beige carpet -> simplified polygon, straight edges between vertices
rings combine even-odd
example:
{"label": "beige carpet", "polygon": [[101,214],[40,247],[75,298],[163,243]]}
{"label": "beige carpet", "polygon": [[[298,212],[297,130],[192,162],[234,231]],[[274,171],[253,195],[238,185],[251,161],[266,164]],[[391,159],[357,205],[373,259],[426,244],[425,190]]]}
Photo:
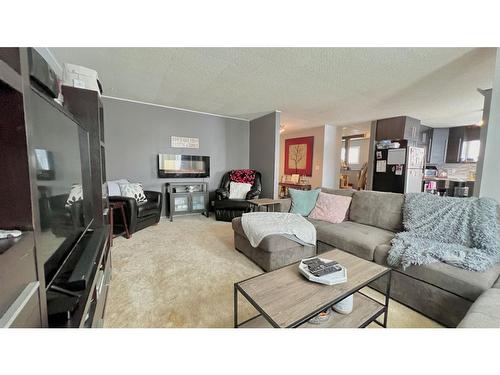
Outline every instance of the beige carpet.
{"label": "beige carpet", "polygon": [[[218,222],[200,215],[174,218],[174,223],[163,219],[158,225],[147,228],[133,235],[131,239],[116,238],[112,249],[113,275],[108,296],[105,318],[105,327],[233,327],[233,284],[237,282],[263,272],[258,266],[233,248],[233,234],[230,223]],[[405,328],[416,327],[440,327],[437,323],[391,300],[389,316],[389,326]],[[241,321],[256,314],[254,309],[248,304],[240,305]],[[366,287],[364,291],[377,298],[381,298],[380,294]]]}

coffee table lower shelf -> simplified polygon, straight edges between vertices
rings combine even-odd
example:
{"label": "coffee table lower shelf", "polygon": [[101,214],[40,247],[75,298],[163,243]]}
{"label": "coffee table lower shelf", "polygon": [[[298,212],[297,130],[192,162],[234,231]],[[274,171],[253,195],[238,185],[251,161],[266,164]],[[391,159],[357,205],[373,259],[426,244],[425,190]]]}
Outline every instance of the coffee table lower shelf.
{"label": "coffee table lower shelf", "polygon": [[[382,324],[375,320],[386,311],[386,306],[380,303],[360,292],[356,292],[354,295],[353,311],[349,314],[344,315],[342,314],[336,313],[327,321],[320,324],[313,324],[306,322],[297,328],[350,328],[357,327],[362,329],[374,321],[380,325]],[[272,328],[272,326],[261,314],[238,325],[238,328]]]}

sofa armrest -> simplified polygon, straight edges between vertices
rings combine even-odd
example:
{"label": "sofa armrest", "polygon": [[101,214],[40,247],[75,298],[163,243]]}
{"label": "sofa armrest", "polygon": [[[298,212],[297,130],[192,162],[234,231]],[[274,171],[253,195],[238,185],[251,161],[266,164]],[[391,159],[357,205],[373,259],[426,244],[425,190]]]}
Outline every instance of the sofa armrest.
{"label": "sofa armrest", "polygon": [[149,202],[153,202],[157,204],[157,208],[161,206],[162,198],[162,194],[161,192],[153,191],[146,191],[145,189],[144,193],[148,201]]}
{"label": "sofa armrest", "polygon": [[218,200],[222,200],[230,198],[229,197],[229,190],[224,188],[217,188],[215,192],[217,201]]}
{"label": "sofa armrest", "polygon": [[[108,198],[110,203],[115,202],[125,202],[124,210],[125,208],[125,215],[129,231],[134,232],[137,222],[137,202],[135,198],[128,197],[122,196],[110,196]],[[121,215],[116,211],[114,217],[116,218],[116,222],[119,223],[121,222]]]}
{"label": "sofa armrest", "polygon": [[289,198],[282,198],[284,199],[280,199],[280,212],[286,212],[286,213],[290,212],[291,206],[291,199]]}

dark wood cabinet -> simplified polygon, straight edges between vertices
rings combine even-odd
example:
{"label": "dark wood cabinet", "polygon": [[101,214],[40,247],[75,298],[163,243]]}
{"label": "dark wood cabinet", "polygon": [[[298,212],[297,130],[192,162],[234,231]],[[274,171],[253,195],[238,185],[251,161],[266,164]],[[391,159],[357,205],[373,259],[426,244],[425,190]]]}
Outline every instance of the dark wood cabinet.
{"label": "dark wood cabinet", "polygon": [[420,120],[407,116],[400,116],[391,118],[383,119],[377,121],[376,137],[376,141],[389,140],[398,140],[405,139],[409,141],[408,143],[413,146],[417,145],[420,134]]}
{"label": "dark wood cabinet", "polygon": [[465,135],[465,127],[454,127],[449,129],[449,137],[446,156],[446,163],[459,163],[461,160],[461,152],[464,139]]}
{"label": "dark wood cabinet", "polygon": [[[47,229],[47,222],[58,220],[57,201],[53,200],[54,206],[53,219],[41,221],[47,212],[43,210],[48,204],[45,194],[51,187],[60,187],[53,178],[43,178],[37,165],[37,152],[40,138],[54,140],[53,145],[64,144],[69,148],[77,145],[80,152],[84,196],[94,196],[102,203],[102,184],[97,188],[86,189],[91,178],[105,179],[105,172],[101,171],[104,155],[104,146],[102,122],[103,110],[97,93],[88,93],[88,98],[68,96],[71,102],[73,114],[45,94],[30,76],[28,48],[0,48],[0,165],[4,183],[0,183],[0,228],[22,231],[20,238],[0,240],[0,327],[46,327],[50,325],[47,304],[50,282],[45,274],[47,255],[46,249],[53,250],[62,243],[56,241],[74,241],[72,236],[77,234],[74,226],[67,232],[68,227],[61,224],[57,229],[62,232]],[[102,248],[107,251],[107,228],[102,223],[102,212],[97,205],[84,205],[84,214],[90,206],[89,215],[82,215],[86,220],[99,219],[98,211],[101,219],[100,231],[103,235]],[[96,274],[100,277],[92,276],[90,282],[97,283],[99,287],[95,294],[104,297],[109,277],[106,267],[101,266]],[[62,134],[42,130],[41,123],[62,125],[56,130],[67,129],[66,124],[74,123],[71,142]],[[81,297],[78,305],[85,307],[80,317],[81,321],[71,326],[82,326],[81,322],[90,322],[86,313],[91,311],[90,304],[97,300]],[[101,325],[104,298],[99,301],[95,325]],[[66,259],[61,259],[60,269],[65,266],[74,266],[73,259],[69,260],[74,252],[69,251]],[[72,212],[63,208],[61,217],[66,218],[72,223]],[[94,231],[88,231],[90,237],[96,235],[99,220],[94,220]],[[86,131],[98,141],[89,144],[89,137]],[[67,275],[63,269],[58,276]],[[89,242],[89,247],[94,246],[96,242]],[[74,159],[79,159],[76,151]]]}
{"label": "dark wood cabinet", "polygon": [[30,157],[29,145],[27,141],[30,131],[29,111],[25,111],[25,105],[30,96],[26,89],[29,85],[28,74],[28,60],[26,50],[17,48],[0,48],[0,167],[2,171],[2,183],[0,183],[0,228],[18,230],[23,233],[16,239],[0,239],[0,327],[13,327],[17,326],[40,327],[44,324],[42,316],[44,309],[38,301],[39,295],[44,295],[38,280],[40,271],[35,251],[34,228],[33,218],[38,215],[38,201],[32,197],[33,187],[32,180],[34,169],[33,161]]}

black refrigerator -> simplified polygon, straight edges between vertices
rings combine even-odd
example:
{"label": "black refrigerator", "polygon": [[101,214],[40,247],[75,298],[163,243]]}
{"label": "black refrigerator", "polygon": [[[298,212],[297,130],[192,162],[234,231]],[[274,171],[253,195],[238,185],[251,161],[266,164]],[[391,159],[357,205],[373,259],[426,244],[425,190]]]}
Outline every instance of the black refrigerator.
{"label": "black refrigerator", "polygon": [[406,146],[406,142],[398,141],[402,144],[400,148],[377,149],[375,151],[373,180],[372,189],[377,191],[401,193],[416,192],[422,192],[422,186],[425,152],[425,148]]}

